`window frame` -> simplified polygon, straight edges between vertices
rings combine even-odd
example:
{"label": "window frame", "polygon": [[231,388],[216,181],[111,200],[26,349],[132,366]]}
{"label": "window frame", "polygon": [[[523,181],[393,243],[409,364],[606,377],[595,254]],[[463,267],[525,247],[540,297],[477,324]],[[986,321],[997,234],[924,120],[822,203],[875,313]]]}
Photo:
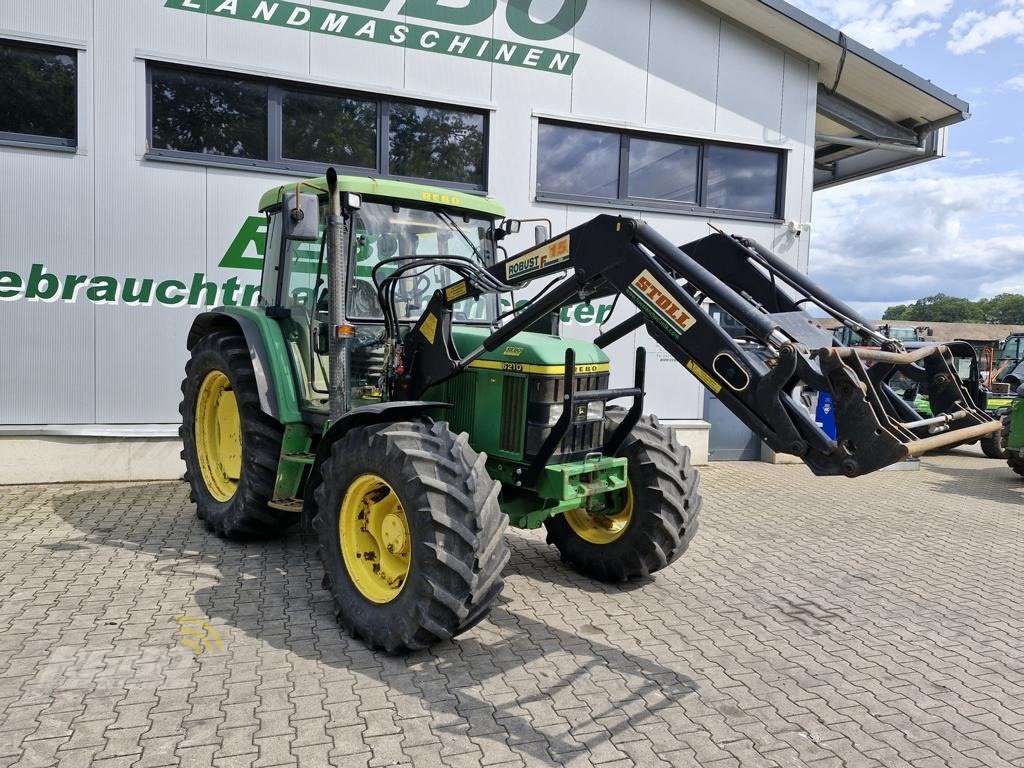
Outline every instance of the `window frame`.
{"label": "window frame", "polygon": [[[632,129],[624,129],[608,126],[585,124],[562,119],[538,118],[537,168],[542,161],[540,154],[540,128],[547,125],[571,129],[594,131],[617,136],[619,140],[618,197],[610,198],[541,190],[538,172],[534,192],[536,202],[566,203],[595,207],[695,215],[707,217],[776,222],[784,221],[786,181],[789,151],[785,148],[777,148],[729,141],[713,140]],[[708,181],[708,166],[706,162],[706,151],[709,146],[728,147],[760,151],[776,155],[778,161],[775,188],[775,211],[771,213],[712,207],[706,205]],[[629,196],[629,170],[630,148],[632,139],[670,143],[697,147],[697,203],[671,201],[667,199]]]}
{"label": "window frame", "polygon": [[80,113],[81,101],[82,72],[81,49],[62,44],[5,37],[0,37],[0,45],[12,48],[21,48],[70,56],[75,62],[72,138],[20,133],[0,130],[0,144],[73,153],[78,151],[81,141],[81,117]]}
{"label": "window frame", "polygon": [[[376,177],[432,185],[485,195],[489,187],[491,111],[479,107],[429,100],[423,100],[311,83],[283,81],[279,78],[222,71],[199,66],[147,59],[145,63],[146,101],[146,144],[145,159],[258,170],[263,172],[323,174],[325,163],[283,158],[284,128],[283,102],[286,91],[371,101],[377,103],[377,161],[375,167],[353,166],[338,164],[333,165],[342,174]],[[267,160],[262,160],[164,149],[153,147],[153,72],[162,69],[255,82],[267,85]],[[482,181],[480,185],[435,178],[401,176],[390,173],[390,126],[391,106],[396,103],[477,114],[483,118],[482,167]]]}

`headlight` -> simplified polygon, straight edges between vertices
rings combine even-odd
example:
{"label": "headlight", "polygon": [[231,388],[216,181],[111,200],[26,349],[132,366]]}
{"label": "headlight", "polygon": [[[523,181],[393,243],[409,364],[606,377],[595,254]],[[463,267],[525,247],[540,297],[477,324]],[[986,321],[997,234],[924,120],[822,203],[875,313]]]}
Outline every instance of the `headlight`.
{"label": "headlight", "polygon": [[603,420],[605,413],[605,401],[591,401],[587,407],[587,420]]}
{"label": "headlight", "polygon": [[554,427],[562,415],[564,409],[564,405],[552,405],[549,406],[546,426],[550,427]]}

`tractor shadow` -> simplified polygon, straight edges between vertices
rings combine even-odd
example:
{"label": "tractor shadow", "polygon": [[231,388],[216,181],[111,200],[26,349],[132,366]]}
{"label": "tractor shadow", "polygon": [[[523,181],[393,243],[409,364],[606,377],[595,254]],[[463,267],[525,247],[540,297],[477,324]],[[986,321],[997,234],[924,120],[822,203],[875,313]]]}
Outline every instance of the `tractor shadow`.
{"label": "tractor shadow", "polygon": [[[992,459],[978,455],[970,467],[960,466],[950,466],[933,461],[925,465],[935,492],[942,494],[952,494],[979,501],[988,501],[1020,507],[1024,502],[1024,479],[1012,471],[1004,460]],[[954,451],[947,455],[960,457],[965,454],[960,451]]]}
{"label": "tractor shadow", "polygon": [[[599,628],[588,625],[577,631],[549,624],[526,609],[530,603],[506,583],[506,590],[485,621],[460,638],[405,657],[392,657],[371,651],[341,631],[331,595],[321,587],[322,574],[315,537],[295,529],[276,541],[240,543],[225,541],[206,531],[187,501],[187,489],[182,483],[156,483],[113,488],[79,490],[55,499],[54,510],[79,533],[50,548],[56,558],[84,547],[118,547],[155,558],[151,579],[204,576],[190,596],[224,637],[229,653],[233,644],[255,641],[334,670],[325,672],[324,689],[334,680],[355,699],[361,690],[386,687],[388,699],[410,701],[432,717],[431,728],[443,745],[456,738],[488,739],[538,763],[559,763],[634,728],[638,722],[633,703],[640,701],[652,716],[698,690],[690,676],[601,640]],[[529,590],[522,577],[567,589],[614,594],[620,587],[593,583],[566,570],[554,549],[531,537],[510,533],[512,556],[504,575]],[[356,725],[355,700],[343,722],[330,722],[327,728]],[[573,699],[571,715],[557,703]],[[536,713],[554,713],[555,721],[543,717],[535,724]]]}
{"label": "tractor shadow", "polygon": [[[950,494],[968,499],[1020,506],[1024,503],[1024,478],[1013,471],[1004,459],[989,459],[974,445],[962,445],[946,451],[935,452],[923,458],[923,478],[929,482],[938,494]],[[953,467],[941,460],[945,457],[961,460]],[[965,458],[971,461],[969,465],[962,463]]]}

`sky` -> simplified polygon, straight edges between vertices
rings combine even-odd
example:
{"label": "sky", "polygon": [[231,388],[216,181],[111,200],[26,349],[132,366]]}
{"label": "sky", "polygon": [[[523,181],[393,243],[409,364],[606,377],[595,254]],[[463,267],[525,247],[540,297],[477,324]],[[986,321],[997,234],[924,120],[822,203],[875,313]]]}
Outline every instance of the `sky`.
{"label": "sky", "polygon": [[976,299],[1004,292],[1024,293],[1024,0],[789,0],[793,4],[970,103],[971,119],[950,129],[948,157],[815,193],[811,235],[810,275],[872,319],[879,319],[886,307],[940,293]]}

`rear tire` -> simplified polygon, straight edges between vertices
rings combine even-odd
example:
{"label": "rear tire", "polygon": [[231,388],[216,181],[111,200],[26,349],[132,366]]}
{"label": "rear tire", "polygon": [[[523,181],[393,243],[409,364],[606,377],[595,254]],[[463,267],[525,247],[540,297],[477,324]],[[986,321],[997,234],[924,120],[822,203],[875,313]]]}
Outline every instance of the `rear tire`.
{"label": "rear tire", "polygon": [[[985,456],[989,458],[1006,460],[1010,458],[1007,449],[1007,444],[1008,434],[1006,429],[999,432],[980,439],[980,446]],[[1004,414],[1008,415],[1011,409],[999,409],[996,413],[996,417],[1002,421]]]}
{"label": "rear tire", "polygon": [[[628,476],[631,501],[629,514],[606,520],[580,512],[559,515],[546,521],[547,541],[558,549],[563,561],[582,574],[604,582],[621,582],[646,577],[671,564],[684,553],[697,530],[702,501],[699,491],[699,474],[691,465],[689,449],[678,444],[668,429],[661,426],[656,417],[646,416],[641,419],[627,438],[619,454],[629,459]],[[625,415],[617,410],[607,414],[606,429],[613,429]],[[587,522],[606,526],[607,533],[598,528],[586,529]]]}
{"label": "rear tire", "polygon": [[486,455],[472,451],[466,434],[455,436],[445,423],[418,421],[376,425],[352,429],[332,446],[330,457],[322,464],[322,481],[316,491],[318,513],[314,521],[325,573],[324,584],[333,594],[341,623],[349,634],[391,654],[428,647],[464,632],[484,618],[503,587],[502,571],[510,555],[503,535],[508,521],[498,505],[499,484],[491,479],[485,467]]}
{"label": "rear tire", "polygon": [[185,479],[190,485],[198,516],[209,530],[219,536],[235,539],[261,539],[278,535],[297,521],[299,515],[269,508],[268,503],[273,497],[283,431],[280,424],[261,411],[249,348],[240,335],[219,331],[204,337],[193,347],[182,386],[183,399],[179,408],[182,418],[179,434],[184,446],[181,455],[186,465]]}
{"label": "rear tire", "polygon": [[[1011,427],[1012,413],[1012,409],[1006,408],[999,411],[1002,429],[999,435],[1004,449],[1008,444]],[[1024,458],[1006,448],[1006,456],[1007,464],[1018,476],[1024,476]]]}

